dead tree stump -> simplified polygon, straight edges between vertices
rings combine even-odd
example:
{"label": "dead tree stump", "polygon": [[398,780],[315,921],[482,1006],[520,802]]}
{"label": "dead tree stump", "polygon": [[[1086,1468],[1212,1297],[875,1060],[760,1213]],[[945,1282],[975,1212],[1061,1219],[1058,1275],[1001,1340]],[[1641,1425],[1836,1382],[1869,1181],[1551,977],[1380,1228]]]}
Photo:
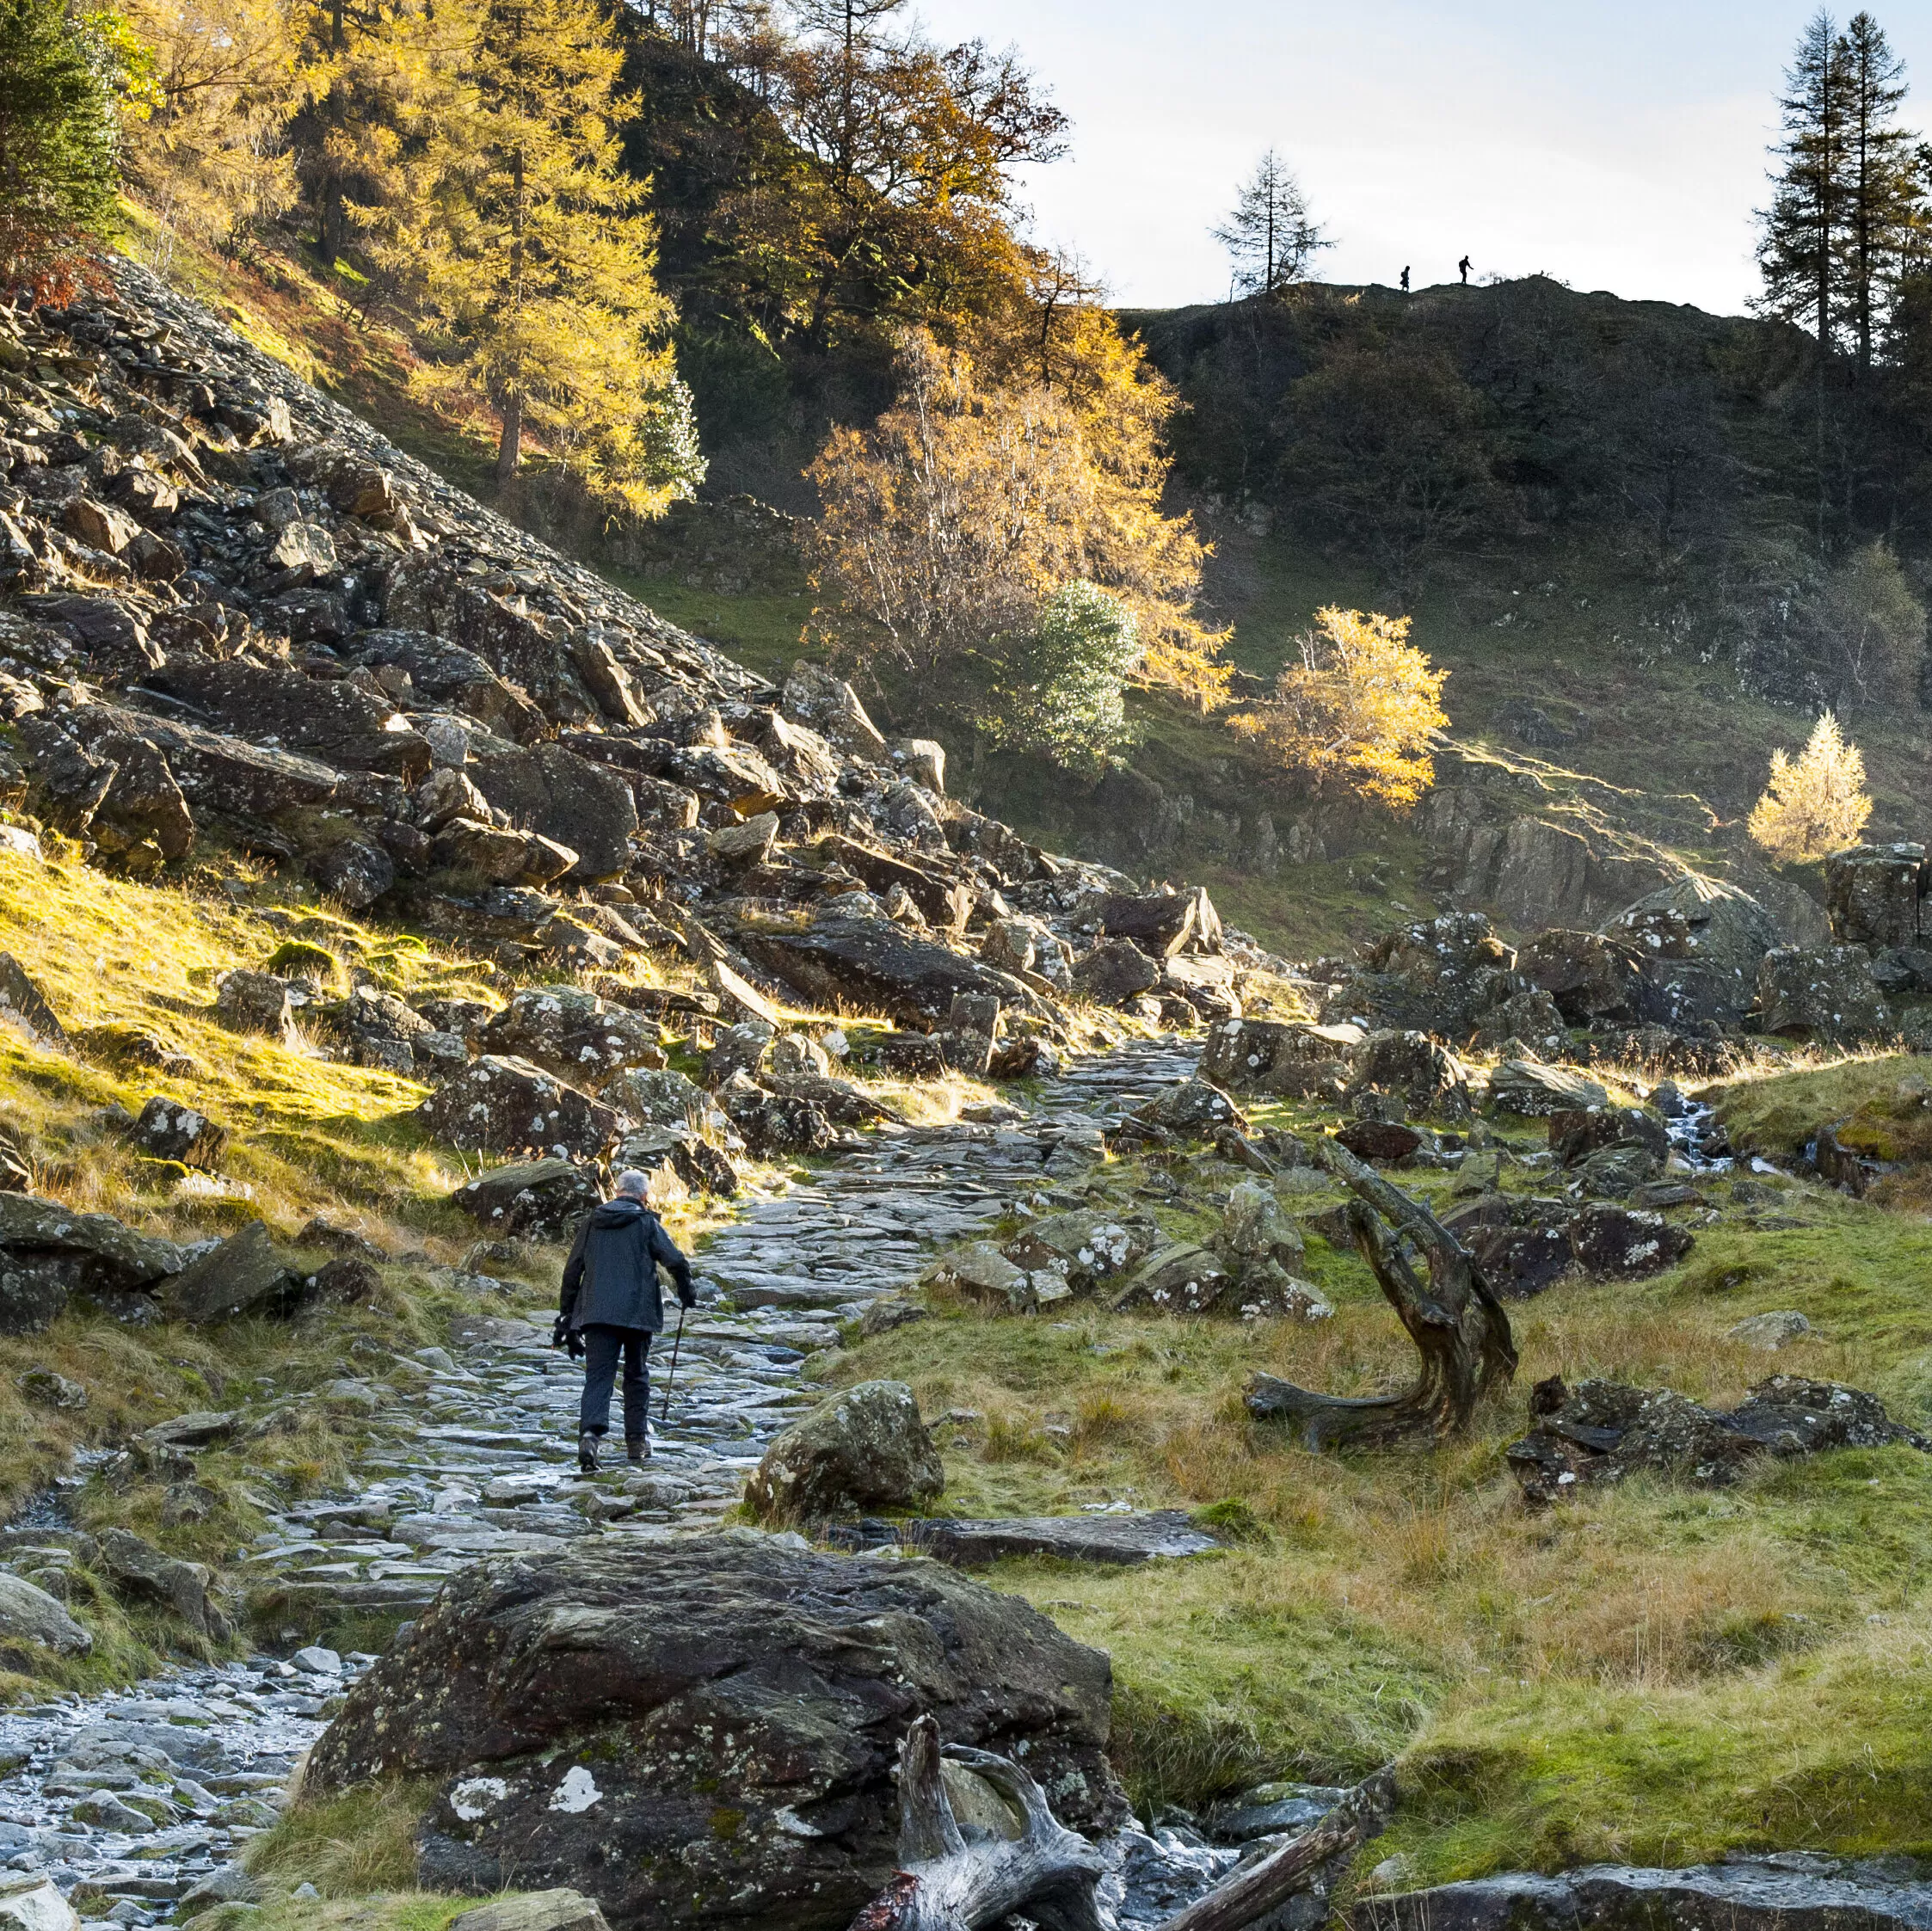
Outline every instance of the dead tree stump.
{"label": "dead tree stump", "polygon": [[[1244,1398],[1251,1415],[1292,1424],[1308,1448],[1436,1441],[1465,1428],[1480,1400],[1512,1380],[1517,1361],[1508,1318],[1467,1249],[1424,1207],[1332,1139],[1317,1143],[1320,1162],[1356,1194],[1346,1212],[1351,1235],[1417,1348],[1421,1368],[1413,1387],[1399,1393],[1352,1399],[1315,1393],[1266,1374],[1253,1375]],[[1418,1253],[1427,1268],[1426,1285],[1412,1261]]]}

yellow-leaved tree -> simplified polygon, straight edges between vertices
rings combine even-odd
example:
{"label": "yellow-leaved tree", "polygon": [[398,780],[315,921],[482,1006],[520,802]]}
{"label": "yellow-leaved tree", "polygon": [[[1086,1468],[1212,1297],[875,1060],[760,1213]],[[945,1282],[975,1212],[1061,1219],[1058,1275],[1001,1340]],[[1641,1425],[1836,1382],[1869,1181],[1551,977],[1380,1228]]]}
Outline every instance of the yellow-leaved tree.
{"label": "yellow-leaved tree", "polygon": [[1782,749],[1773,750],[1769,784],[1746,821],[1750,838],[1776,860],[1801,862],[1824,856],[1855,844],[1872,813],[1872,801],[1865,792],[1866,772],[1861,751],[1844,739],[1833,712],[1825,710],[1820,716],[1804,749],[1793,759]]}
{"label": "yellow-leaved tree", "polygon": [[124,18],[143,50],[140,97],[124,117],[127,176],[136,198],[157,220],[157,233],[145,249],[157,266],[164,263],[177,234],[231,250],[241,245],[252,226],[280,212],[295,199],[296,176],[285,132],[299,95],[298,49],[288,11],[276,0],[128,0]]}
{"label": "yellow-leaved tree", "polygon": [[1431,736],[1449,723],[1439,700],[1449,672],[1433,667],[1426,654],[1407,642],[1412,620],[1328,606],[1317,612],[1314,626],[1299,639],[1300,659],[1281,671],[1271,702],[1229,721],[1233,729],[1266,745],[1284,764],[1322,784],[1338,785],[1363,797],[1394,807],[1409,807],[1434,780]]}
{"label": "yellow-leaved tree", "polygon": [[823,505],[814,540],[813,586],[823,600],[815,620],[847,656],[875,652],[917,683],[921,700],[971,716],[1035,639],[1043,612],[1068,585],[1086,584],[1117,604],[1135,648],[1116,654],[1120,676],[1179,691],[1205,708],[1224,694],[1228,673],[1217,660],[1225,633],[1210,630],[1192,612],[1204,550],[1185,520],[1164,516],[1159,506],[1168,462],[1155,440],[1172,394],[1149,383],[1141,395],[1137,353],[1114,335],[1105,354],[1088,359],[1081,385],[1038,380],[1038,365],[1018,353],[988,381],[966,350],[943,347],[923,328],[901,339],[899,398],[869,431],[835,428],[809,471]]}
{"label": "yellow-leaved tree", "polygon": [[693,491],[703,473],[688,391],[677,378],[668,337],[673,314],[655,279],[655,231],[642,207],[643,190],[620,173],[618,124],[634,107],[617,93],[622,52],[593,0],[439,0],[440,32],[459,25],[461,86],[434,90],[407,132],[394,195],[377,214],[376,252],[385,269],[419,302],[435,360],[417,378],[429,392],[482,391],[501,418],[496,471],[500,483],[517,475],[526,433],[591,484],[647,513]]}

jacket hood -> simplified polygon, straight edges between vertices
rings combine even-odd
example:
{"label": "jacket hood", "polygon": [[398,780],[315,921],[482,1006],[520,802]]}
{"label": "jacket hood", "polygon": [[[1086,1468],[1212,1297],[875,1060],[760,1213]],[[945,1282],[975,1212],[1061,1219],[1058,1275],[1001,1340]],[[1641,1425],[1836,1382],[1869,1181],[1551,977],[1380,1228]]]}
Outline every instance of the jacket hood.
{"label": "jacket hood", "polygon": [[623,1227],[641,1217],[649,1217],[649,1210],[643,1203],[633,1199],[621,1197],[604,1203],[594,1211],[591,1225],[594,1228],[606,1230]]}

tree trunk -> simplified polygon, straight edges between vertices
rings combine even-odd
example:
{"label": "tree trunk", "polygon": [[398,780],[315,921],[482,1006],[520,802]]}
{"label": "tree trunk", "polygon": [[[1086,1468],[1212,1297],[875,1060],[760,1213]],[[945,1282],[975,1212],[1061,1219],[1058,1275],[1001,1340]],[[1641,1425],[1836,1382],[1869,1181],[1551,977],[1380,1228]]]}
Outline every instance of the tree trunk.
{"label": "tree trunk", "polygon": [[506,485],[514,478],[520,467],[522,404],[521,397],[513,391],[504,401],[501,412],[501,432],[495,466],[495,480],[499,485]]}
{"label": "tree trunk", "polygon": [[[1415,1385],[1405,1393],[1357,1399],[1324,1395],[1266,1375],[1254,1375],[1246,1393],[1246,1406],[1257,1418],[1286,1420],[1296,1425],[1305,1446],[1316,1450],[1340,1445],[1385,1445],[1411,1440],[1434,1441],[1466,1427],[1479,1400],[1512,1379],[1517,1361],[1507,1316],[1467,1252],[1430,1212],[1332,1139],[1318,1143],[1320,1162],[1357,1195],[1347,1208],[1351,1235],[1418,1350],[1421,1368]],[[1426,1287],[1411,1263],[1410,1250],[1419,1250],[1428,1264]]]}
{"label": "tree trunk", "polygon": [[[1105,1866],[1098,1850],[1055,1820],[1037,1785],[1026,1771],[1006,1759],[969,1748],[941,1745],[932,1718],[917,1719],[900,1748],[901,1870],[852,1922],[850,1931],[977,1931],[1018,1914],[1049,1931],[1103,1931],[1094,1890]],[[1394,1780],[1386,1768],[1355,1788],[1318,1824],[1238,1872],[1163,1923],[1159,1931],[1242,1931],[1317,1882],[1328,1865],[1381,1830],[1394,1801]],[[1025,1818],[1017,1840],[973,1827],[969,1838],[957,1819],[942,1777],[942,1756],[975,1772]]]}

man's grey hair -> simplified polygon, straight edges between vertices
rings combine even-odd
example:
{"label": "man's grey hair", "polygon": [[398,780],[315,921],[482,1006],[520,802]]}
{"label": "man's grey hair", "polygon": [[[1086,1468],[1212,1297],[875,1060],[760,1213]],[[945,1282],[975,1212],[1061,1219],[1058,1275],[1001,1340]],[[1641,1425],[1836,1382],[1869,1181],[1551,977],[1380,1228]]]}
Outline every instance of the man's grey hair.
{"label": "man's grey hair", "polygon": [[643,1199],[647,1194],[649,1184],[649,1176],[639,1169],[625,1170],[618,1176],[615,1184],[615,1191],[618,1196]]}

